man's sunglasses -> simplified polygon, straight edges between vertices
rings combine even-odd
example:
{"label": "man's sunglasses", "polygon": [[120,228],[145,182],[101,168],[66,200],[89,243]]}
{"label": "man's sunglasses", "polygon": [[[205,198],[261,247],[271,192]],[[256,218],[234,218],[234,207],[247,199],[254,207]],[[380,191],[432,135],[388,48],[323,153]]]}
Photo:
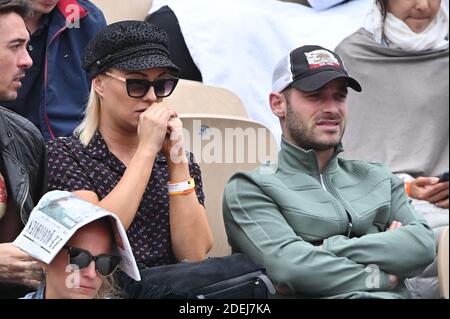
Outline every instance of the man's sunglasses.
{"label": "man's sunglasses", "polygon": [[68,259],[70,265],[76,265],[78,268],[78,270],[82,270],[88,267],[92,261],[94,261],[96,270],[99,274],[105,277],[110,275],[116,270],[122,259],[120,256],[109,254],[102,254],[97,256],[93,256],[89,251],[79,248],[68,246],[63,246],[64,249],[68,250]]}
{"label": "man's sunglasses", "polygon": [[142,79],[132,79],[126,78],[107,72],[105,72],[106,75],[123,82],[126,84],[127,92],[130,97],[135,98],[141,98],[146,96],[151,87],[154,87],[155,96],[159,98],[164,98],[170,96],[174,90],[178,82],[179,78],[172,78],[160,79],[153,81]]}

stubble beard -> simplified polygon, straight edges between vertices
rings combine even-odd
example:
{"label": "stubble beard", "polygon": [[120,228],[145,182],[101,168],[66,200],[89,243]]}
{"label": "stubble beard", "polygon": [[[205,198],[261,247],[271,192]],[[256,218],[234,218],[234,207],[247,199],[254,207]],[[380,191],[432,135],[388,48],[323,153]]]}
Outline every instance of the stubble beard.
{"label": "stubble beard", "polygon": [[336,148],[337,146],[341,144],[342,138],[345,131],[345,120],[341,124],[341,133],[338,138],[334,141],[330,141],[326,142],[320,141],[314,134],[314,126],[308,128],[308,124],[297,114],[288,102],[287,108],[287,112],[286,117],[287,128],[291,137],[297,146],[305,150],[325,151],[327,150]]}

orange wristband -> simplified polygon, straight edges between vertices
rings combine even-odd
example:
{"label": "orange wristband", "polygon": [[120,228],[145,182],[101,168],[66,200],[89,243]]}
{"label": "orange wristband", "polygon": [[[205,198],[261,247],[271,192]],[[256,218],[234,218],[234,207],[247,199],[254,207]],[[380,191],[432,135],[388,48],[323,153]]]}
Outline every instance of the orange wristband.
{"label": "orange wristband", "polygon": [[194,192],[195,190],[195,188],[187,190],[180,192],[175,192],[169,193],[169,196],[174,196],[187,195]]}
{"label": "orange wristband", "polygon": [[184,182],[178,183],[170,183],[168,184],[169,192],[169,196],[187,195],[195,191],[195,181],[192,177],[190,180]]}
{"label": "orange wristband", "polygon": [[411,197],[411,189],[412,181],[407,181],[409,182],[405,182],[405,191],[408,196]]}

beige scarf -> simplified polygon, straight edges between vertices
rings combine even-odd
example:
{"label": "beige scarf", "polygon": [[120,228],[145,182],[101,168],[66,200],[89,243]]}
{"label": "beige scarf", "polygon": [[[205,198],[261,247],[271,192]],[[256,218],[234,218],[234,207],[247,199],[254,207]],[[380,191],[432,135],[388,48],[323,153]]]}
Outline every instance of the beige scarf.
{"label": "beige scarf", "polygon": [[449,14],[444,1],[441,2],[441,7],[436,16],[427,29],[420,33],[415,33],[401,20],[390,13],[388,13],[384,22],[382,12],[376,0],[373,7],[366,20],[364,28],[369,32],[373,34],[375,40],[379,43],[395,49],[400,49],[409,52],[440,51],[449,47],[448,35],[449,31]]}

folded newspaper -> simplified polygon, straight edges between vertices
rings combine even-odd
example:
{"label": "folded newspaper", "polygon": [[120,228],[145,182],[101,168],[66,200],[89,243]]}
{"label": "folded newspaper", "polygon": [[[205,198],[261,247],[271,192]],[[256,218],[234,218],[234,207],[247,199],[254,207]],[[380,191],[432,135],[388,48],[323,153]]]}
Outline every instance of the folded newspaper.
{"label": "folded newspaper", "polygon": [[59,191],[52,191],[43,196],[36,207],[32,211],[26,226],[14,242],[15,245],[36,259],[49,264],[78,229],[91,222],[106,216],[109,216],[115,220],[114,234],[122,260],[119,266],[120,269],[132,278],[137,281],[141,280],[139,272],[125,231],[119,219],[114,214],[81,199],[69,192]]}

